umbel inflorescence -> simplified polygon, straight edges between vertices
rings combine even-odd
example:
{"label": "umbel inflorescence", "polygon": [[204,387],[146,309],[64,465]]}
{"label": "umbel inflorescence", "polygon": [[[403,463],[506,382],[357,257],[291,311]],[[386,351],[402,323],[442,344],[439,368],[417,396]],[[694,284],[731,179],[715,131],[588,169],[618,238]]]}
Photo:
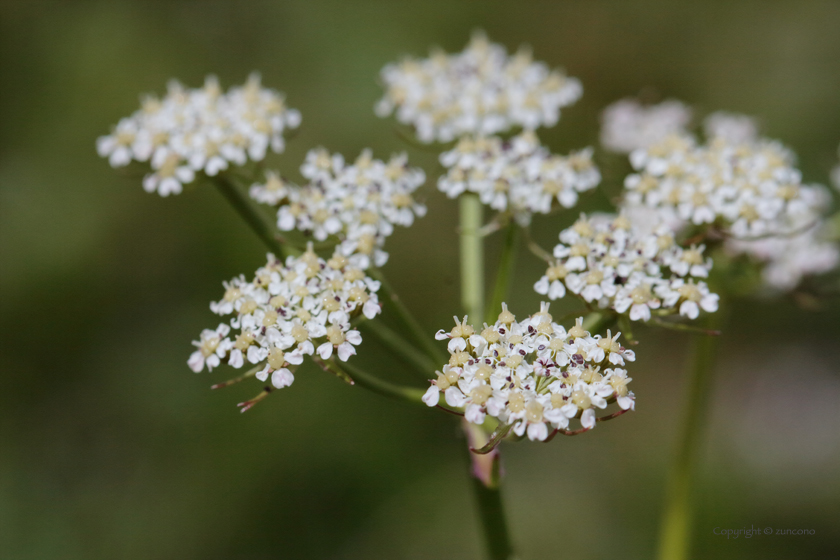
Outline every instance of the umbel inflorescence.
{"label": "umbel inflorescence", "polygon": [[[688,124],[690,112],[686,107],[681,116],[673,101],[646,108],[625,99],[604,112],[602,142],[614,141],[625,113],[632,113],[636,119],[635,128],[646,131],[643,141],[636,142],[629,159],[636,172],[625,179],[624,207],[633,210],[644,207],[655,215],[647,218],[666,223],[676,232],[699,231],[701,236],[723,238],[725,251],[731,257],[742,255],[759,265],[765,285],[776,291],[794,290],[805,277],[831,271],[840,261],[840,252],[822,218],[832,199],[827,189],[821,185],[803,184],[793,153],[779,142],[761,138],[755,118],[724,112],[711,113],[703,122],[704,143],[691,134]],[[622,138],[630,149],[641,136],[628,133]]]}
{"label": "umbel inflorescence", "polygon": [[579,194],[595,188],[602,178],[592,159],[592,149],[586,149],[565,157],[552,154],[540,144],[534,132],[525,132],[507,140],[494,136],[488,137],[471,135],[462,137],[453,149],[440,155],[440,162],[448,171],[438,180],[438,188],[450,198],[456,198],[465,191],[479,194],[481,202],[500,212],[511,212],[520,224],[527,225],[534,213],[547,214],[557,208],[571,208],[578,202]]}
{"label": "umbel inflorescence", "polygon": [[128,117],[121,119],[111,134],[97,139],[97,150],[102,157],[107,157],[112,167],[122,167],[134,161],[150,164],[151,170],[142,181],[144,189],[164,196],[181,193],[184,184],[193,182],[197,172],[212,177],[232,165],[241,166],[249,161],[258,162],[264,159],[268,150],[279,153],[284,150],[283,132],[299,125],[301,117],[297,110],[287,108],[282,93],[262,87],[259,74],[252,74],[244,86],[233,87],[226,93],[222,91],[216,78],[210,75],[202,88],[190,89],[175,81],[169,83],[167,94],[161,99],[151,95],[143,98],[141,109]]}
{"label": "umbel inflorescence", "polygon": [[670,136],[662,141],[631,153],[630,159],[636,173],[629,175],[625,181],[627,203],[644,205],[657,210],[667,219],[675,217],[695,225],[719,223],[737,237],[787,234],[801,227],[814,217],[824,199],[822,188],[801,184],[801,174],[793,165],[793,154],[778,143],[764,140],[744,143],[731,143],[719,137],[699,146],[691,136]]}
{"label": "umbel inflorescence", "polygon": [[309,151],[300,172],[310,182],[301,188],[281,179],[277,173],[270,174],[266,182],[252,185],[249,193],[255,200],[277,207],[277,228],[284,232],[297,230],[319,241],[335,236],[340,254],[348,258],[353,265],[362,269],[384,265],[388,257],[383,248],[386,238],[392,234],[395,226],[411,226],[415,218],[425,216],[426,207],[414,199],[414,193],[425,181],[425,174],[421,169],[409,167],[406,154],[394,155],[387,163],[373,158],[370,150],[366,150],[351,164],[347,164],[341,154],[331,154],[323,149]]}
{"label": "umbel inflorescence", "polygon": [[368,278],[361,269],[352,266],[344,256],[338,253],[328,260],[319,257],[310,249],[298,257],[290,256],[284,261],[269,253],[266,265],[257,270],[252,281],[240,276],[226,283],[224,297],[210,306],[213,313],[231,318],[213,330],[203,330],[199,340],[193,343],[197,348],[188,361],[190,366],[196,373],[205,368],[211,370],[223,362],[240,369],[244,364],[260,365],[253,372],[262,382],[270,378],[274,388],[290,386],[294,379],[293,373],[306,357],[316,355],[325,361],[335,353],[343,362],[356,353],[355,346],[361,343],[361,334],[351,326],[361,317],[372,319],[381,312],[377,296],[379,282]]}
{"label": "umbel inflorescence", "polygon": [[657,225],[651,232],[634,225],[625,215],[613,216],[597,215],[589,218],[583,216],[571,227],[560,233],[560,243],[554,247],[553,257],[544,276],[534,285],[535,291],[553,300],[565,297],[568,291],[590,304],[620,313],[629,313],[629,319],[648,321],[652,314],[669,315],[678,313],[691,319],[696,319],[701,309],[707,312],[715,312],[718,306],[718,296],[710,292],[704,280],[708,276],[712,266],[712,258],[704,257],[704,245],[683,248],[676,243],[674,232],[664,224]]}
{"label": "umbel inflorescence", "polygon": [[532,129],[556,124],[560,115],[560,109],[577,101],[583,93],[578,79],[567,77],[561,70],[551,70],[543,63],[533,61],[530,52],[524,48],[511,57],[504,46],[489,42],[484,34],[476,33],[464,51],[450,55],[436,49],[427,59],[407,58],[400,62],[387,65],[380,74],[386,93],[376,106],[377,115],[384,117],[394,112],[398,122],[414,126],[418,139],[424,142],[449,142],[468,134],[492,135],[517,127]]}
{"label": "umbel inflorescence", "polygon": [[584,430],[594,428],[598,419],[596,412],[617,401],[620,411],[633,410],[635,397],[627,385],[631,380],[622,366],[635,360],[634,352],[618,343],[620,333],[594,336],[584,329],[581,317],[568,331],[553,320],[547,303],[543,303],[539,312],[519,322],[504,304],[496,322],[478,329],[469,324],[466,317],[448,332],[441,330],[436,335],[437,340],[448,340],[449,361],[438,373],[422,400],[430,407],[438,405],[442,394],[447,405],[464,409],[466,421],[482,425],[488,415],[511,428],[516,435],[527,435],[529,439],[543,441],[554,433],[567,430],[571,419],[578,418]]}

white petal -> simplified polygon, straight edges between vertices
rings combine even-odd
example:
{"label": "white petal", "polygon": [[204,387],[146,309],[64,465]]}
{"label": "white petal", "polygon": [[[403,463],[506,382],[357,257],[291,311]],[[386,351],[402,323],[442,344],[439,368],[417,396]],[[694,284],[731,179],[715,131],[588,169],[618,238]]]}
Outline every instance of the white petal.
{"label": "white petal", "polygon": [[554,280],[551,284],[548,294],[549,299],[553,300],[563,298],[566,293],[566,289],[564,284],[558,280]]}
{"label": "white petal", "polygon": [[426,405],[430,407],[434,407],[438,404],[439,400],[439,395],[440,391],[438,387],[432,384],[427,390],[423,396],[422,400]]}
{"label": "white petal", "polygon": [[534,424],[530,424],[527,429],[528,438],[532,441],[538,440],[539,441],[543,441],[547,438],[548,434],[547,425],[543,422]]}
{"label": "white petal", "polygon": [[381,312],[381,308],[379,304],[371,299],[370,299],[363,305],[363,312],[364,316],[368,319],[372,319]]}
{"label": "white petal", "polygon": [[594,409],[588,409],[583,412],[581,418],[581,425],[587,429],[591,429],[595,427],[596,421],[596,415]]}
{"label": "white petal", "polygon": [[330,358],[332,354],[333,350],[333,345],[329,342],[325,342],[318,347],[317,352],[321,359],[326,360]]}
{"label": "white petal", "polygon": [[533,288],[538,294],[545,295],[549,292],[550,283],[547,276],[543,276],[535,283]]}
{"label": "white petal", "polygon": [[466,398],[462,392],[458,388],[454,387],[449,387],[445,392],[445,397],[446,403],[450,406],[458,408],[463,406],[466,400]]}
{"label": "white petal", "polygon": [[193,372],[198,373],[203,369],[205,360],[203,355],[201,351],[197,350],[191,354],[188,360],[188,365]]}
{"label": "white petal", "polygon": [[623,397],[618,397],[617,402],[621,409],[625,410],[632,409],[634,410],[634,406],[635,400],[628,396]]}
{"label": "white petal", "polygon": [[465,412],[465,419],[469,422],[476,424],[483,424],[485,418],[485,414],[480,406],[476,404],[471,404],[466,407]]}
{"label": "white petal", "polygon": [[347,341],[354,345],[358,345],[362,342],[362,338],[360,333],[356,330],[351,330],[346,333],[345,338]]}
{"label": "white petal", "polygon": [[463,351],[466,347],[466,341],[460,337],[456,337],[449,340],[448,349],[450,353],[454,353]]}
{"label": "white petal", "polygon": [[235,349],[230,353],[230,357],[228,363],[230,365],[235,368],[241,368],[244,362],[243,353],[239,349]]}
{"label": "white petal", "polygon": [[277,388],[283,388],[289,386],[293,383],[294,379],[294,375],[287,368],[283,368],[273,372],[271,378],[272,385]]}
{"label": "white petal", "polygon": [[573,418],[578,413],[578,407],[574,404],[570,403],[565,405],[560,409],[563,414],[568,418]]}
{"label": "white petal", "polygon": [[339,359],[346,362],[349,358],[351,356],[356,354],[356,350],[354,346],[348,342],[345,342],[338,346],[337,351]]}
{"label": "white petal", "polygon": [[263,349],[257,346],[249,346],[247,353],[247,358],[249,362],[253,364],[257,364],[265,358],[262,351]]}

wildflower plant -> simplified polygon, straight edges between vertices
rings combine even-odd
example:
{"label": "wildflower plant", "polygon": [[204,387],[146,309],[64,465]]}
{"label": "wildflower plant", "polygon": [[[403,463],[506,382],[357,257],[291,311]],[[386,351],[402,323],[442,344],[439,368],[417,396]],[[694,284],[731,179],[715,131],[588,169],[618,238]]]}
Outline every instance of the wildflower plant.
{"label": "wildflower plant", "polygon": [[[299,167],[305,182],[301,186],[260,165],[270,151],[282,153],[287,131],[298,126],[301,114],[286,107],[282,93],[263,87],[257,74],[225,94],[212,76],[197,90],[172,82],[164,98],[146,97],[141,108],[97,141],[97,150],[113,167],[143,166],[143,188],[166,197],[193,183],[213,183],[270,250],[263,267],[223,283],[221,298],[209,307],[223,322],[200,332],[186,363],[195,373],[228,367],[245,372],[213,386],[218,389],[254,377],[261,392],[239,405],[244,413],[276,390],[290,387],[307,361],[350,384],[460,417],[470,448],[472,472],[490,558],[511,558],[514,549],[502,508],[499,444],[523,440],[546,443],[558,436],[577,436],[635,409],[636,396],[628,385],[636,375],[633,324],[689,331],[697,336],[686,415],[668,488],[659,558],[687,558],[687,516],[691,475],[717,337],[730,298],[751,293],[797,293],[813,275],[830,272],[838,264],[838,217],[826,218],[832,197],[825,187],[803,183],[792,152],[778,142],[761,138],[754,118],[719,112],[706,117],[703,136],[692,131],[693,109],[677,100],[649,106],[627,98],[607,108],[602,116],[601,147],[584,147],[568,155],[555,154],[538,139],[537,128],[556,125],[561,111],[582,96],[581,82],[534,59],[526,48],[514,54],[477,33],[461,53],[434,52],[426,59],[409,58],[385,66],[380,76],[385,93],[374,109],[381,118],[391,115],[439,158],[436,187],[459,204],[460,273],[462,309],[453,309],[455,326],[437,332],[421,324],[390,286],[381,268],[387,264],[386,240],[397,227],[407,228],[427,213],[422,194],[428,172],[410,165],[405,152],[379,160],[366,148],[354,161],[320,147],[310,150]],[[605,186],[598,162],[600,149],[628,156],[629,170],[615,208],[587,215],[574,210],[581,197]],[[386,381],[355,365],[354,355],[368,351],[361,332],[375,336],[391,353],[424,376],[425,385],[409,386]],[[546,265],[543,276],[523,280],[545,299],[537,312],[518,320],[506,304],[520,244]],[[484,240],[504,230],[492,294],[485,299]],[[547,251],[528,233],[532,220],[551,220],[559,243]],[[577,300],[581,312],[556,319],[549,310],[551,301]],[[404,329],[400,333],[381,323],[382,314],[397,316]]]}

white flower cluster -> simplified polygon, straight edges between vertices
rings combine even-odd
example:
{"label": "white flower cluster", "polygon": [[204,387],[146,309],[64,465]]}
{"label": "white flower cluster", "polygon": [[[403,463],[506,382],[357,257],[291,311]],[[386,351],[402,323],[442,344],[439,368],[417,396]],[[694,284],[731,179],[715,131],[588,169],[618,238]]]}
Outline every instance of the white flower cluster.
{"label": "white flower cluster", "polygon": [[418,138],[424,142],[448,142],[466,134],[495,134],[517,126],[528,129],[557,124],[560,114],[560,108],[575,103],[583,93],[579,80],[567,77],[561,70],[551,70],[543,63],[533,61],[530,51],[523,49],[511,57],[503,45],[491,43],[482,33],[476,33],[464,51],[450,55],[440,51],[433,52],[429,58],[420,60],[411,58],[384,66],[380,76],[387,91],[376,107],[376,113],[383,118],[396,110],[396,120],[415,127]]}
{"label": "white flower cluster", "polygon": [[692,117],[692,111],[687,105],[675,100],[667,100],[655,105],[644,105],[635,99],[627,98],[618,101],[608,106],[602,113],[600,140],[603,147],[616,153],[629,153],[637,149],[646,148],[672,135],[685,133]]}
{"label": "white flower cluster", "polygon": [[[267,363],[255,375],[261,382],[271,377],[271,383],[278,388],[289,386],[294,380],[293,370],[303,361],[304,356],[316,353],[324,360],[329,359],[335,351],[343,362],[356,353],[355,346],[361,343],[361,333],[351,328],[351,321],[360,314],[370,319],[382,311],[376,294],[380,283],[370,279],[360,269],[352,267],[346,258],[339,254],[326,261],[318,257],[311,249],[299,257],[288,257],[285,264],[269,253],[267,265],[257,270],[253,281],[247,281],[243,275],[225,283],[226,290],[222,300],[210,304],[211,311],[219,315],[233,315],[228,324],[222,323],[214,330],[203,330],[199,340],[192,343],[198,348],[187,361],[192,371],[199,372],[204,368],[211,370],[223,361],[236,368],[241,368],[246,361],[252,364]],[[232,329],[239,333],[229,337]]]}
{"label": "white flower cluster", "polygon": [[552,154],[540,144],[535,133],[528,131],[507,141],[497,137],[464,136],[453,149],[441,154],[440,162],[449,171],[438,179],[438,188],[450,198],[454,198],[464,192],[477,193],[482,202],[499,211],[511,211],[522,225],[528,224],[533,213],[549,213],[554,206],[569,208],[577,204],[579,193],[596,188],[602,176],[592,160],[592,150],[588,148],[565,157]]}
{"label": "white flower cluster", "polygon": [[789,291],[795,289],[805,276],[821,274],[831,271],[840,264],[840,249],[837,244],[824,238],[822,224],[817,224],[795,235],[783,237],[771,237],[753,240],[729,240],[725,246],[730,253],[748,255],[763,263],[762,276],[765,284],[775,291]]}
{"label": "white flower cluster", "polygon": [[373,159],[370,150],[364,150],[352,165],[348,165],[340,154],[329,154],[325,149],[309,151],[301,168],[302,175],[310,181],[305,187],[299,187],[286,183],[275,174],[270,174],[266,183],[253,185],[249,195],[261,202],[279,206],[277,217],[278,228],[282,231],[299,230],[322,242],[332,235],[338,236],[340,242],[337,250],[355,266],[365,270],[372,265],[381,266],[387,261],[388,255],[382,248],[386,238],[392,234],[395,225],[410,226],[416,217],[424,216],[427,208],[415,200],[413,194],[426,180],[422,169],[408,167],[406,154],[394,155],[387,163]]}
{"label": "white flower cluster", "polygon": [[744,143],[730,143],[721,138],[714,138],[704,145],[700,145],[690,136],[672,136],[652,146],[631,152],[631,163],[637,172],[628,176],[625,181],[627,205],[641,204],[657,209],[665,220],[675,217],[695,225],[718,223],[727,226],[735,237],[747,237],[784,234],[797,229],[814,219],[815,211],[825,197],[822,187],[802,185],[800,172],[793,166],[793,155],[779,143],[766,140]]}
{"label": "white flower cluster", "polygon": [[203,88],[190,89],[175,81],[170,82],[166,96],[161,99],[149,96],[142,101],[142,108],[129,117],[120,120],[112,134],[97,139],[97,149],[100,156],[107,157],[113,167],[125,166],[132,161],[149,162],[152,170],[143,180],[144,189],[164,196],[181,193],[183,185],[194,181],[196,171],[213,176],[233,165],[244,165],[248,160],[259,161],[264,159],[268,149],[278,153],[284,150],[283,131],[300,125],[301,116],[297,110],[286,108],[283,95],[279,92],[261,87],[259,74],[252,74],[244,86],[234,87],[223,94],[216,77],[208,77]]}
{"label": "white flower cluster", "polygon": [[755,142],[759,137],[759,132],[757,123],[754,118],[741,114],[718,111],[709,115],[704,119],[703,126],[704,133],[707,139],[713,139],[717,138],[729,143],[733,143],[737,144]]}
{"label": "white flower cluster", "polygon": [[704,246],[685,249],[676,244],[671,229],[663,224],[649,232],[643,232],[633,227],[624,215],[618,217],[606,216],[583,217],[559,235],[561,243],[556,246],[553,253],[556,259],[534,286],[535,291],[552,299],[563,298],[568,291],[601,308],[610,308],[619,313],[629,312],[629,319],[648,321],[653,314],[664,315],[678,313],[691,319],[698,318],[700,310],[713,313],[718,307],[718,295],[711,293],[706,283],[700,279],[707,277],[712,266],[712,260],[703,256]]}
{"label": "white flower cluster", "polygon": [[430,407],[438,405],[442,391],[446,402],[450,407],[464,408],[466,421],[482,425],[487,414],[505,424],[512,424],[514,433],[520,436],[526,434],[532,440],[544,441],[555,430],[566,430],[572,418],[579,418],[584,429],[592,429],[596,424],[596,412],[615,400],[622,411],[634,409],[634,395],[627,386],[631,380],[622,366],[635,360],[634,352],[621,346],[617,339],[620,335],[592,336],[583,328],[581,319],[568,331],[553,321],[544,302],[539,312],[519,323],[505,305],[496,323],[478,332],[470,325],[455,318],[456,324],[450,333],[440,330],[435,337],[439,340],[448,339],[449,360],[422,399]]}

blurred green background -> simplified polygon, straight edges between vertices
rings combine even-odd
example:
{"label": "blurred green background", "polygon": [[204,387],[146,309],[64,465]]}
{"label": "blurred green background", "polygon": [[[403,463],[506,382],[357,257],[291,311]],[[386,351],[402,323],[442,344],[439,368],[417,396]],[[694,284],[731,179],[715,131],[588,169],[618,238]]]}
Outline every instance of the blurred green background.
{"label": "blurred green background", "polygon": [[[264,249],[216,191],[206,185],[169,199],[143,193],[139,179],[119,175],[95,154],[95,138],[137,108],[139,93],[162,91],[173,76],[196,88],[208,73],[217,73],[226,88],[256,70],[303,113],[303,126],[284,154],[270,160],[293,177],[306,151],[319,144],[352,157],[369,145],[380,158],[407,148],[413,162],[434,173],[434,155],[402,145],[391,122],[373,116],[379,67],[406,54],[424,55],[432,44],[459,51],[475,27],[512,49],[529,42],[537,59],[565,68],[584,82],[585,96],[540,137],[559,153],[596,142],[599,111],[608,103],[650,87],[706,110],[725,109],[759,116],[766,132],[795,148],[808,181],[826,182],[840,138],[840,3],[836,2],[448,2],[3,2],[0,11],[0,442],[0,559],[256,559],[480,558],[482,553],[466,471],[467,457],[453,417],[406,406],[348,386],[314,369],[302,371],[294,385],[240,416],[234,404],[258,392],[255,382],[211,393],[208,386],[227,377],[226,368],[196,376],[185,367],[193,338],[215,323],[207,303],[221,296],[221,281],[263,264]],[[736,302],[726,335],[700,476],[694,557],[721,559],[840,559],[840,344],[840,309],[835,302],[818,312],[803,312],[789,302]],[[503,447],[512,529],[524,559],[652,558],[666,465],[675,435],[689,335],[643,330],[633,375],[638,411],[587,435],[546,444],[511,444]],[[388,275],[430,332],[449,325],[458,308],[454,205],[435,191],[432,175],[425,190],[430,215],[390,238]],[[511,306],[516,314],[531,313],[539,303],[531,286],[542,271],[536,259],[521,253]],[[727,541],[712,530],[753,526],[816,530],[813,536],[765,536]],[[408,384],[413,378],[367,340],[357,362]],[[536,221],[536,235],[548,247],[577,211]],[[587,196],[580,210],[606,208],[607,195]],[[488,259],[491,264],[499,239],[492,239]]]}

